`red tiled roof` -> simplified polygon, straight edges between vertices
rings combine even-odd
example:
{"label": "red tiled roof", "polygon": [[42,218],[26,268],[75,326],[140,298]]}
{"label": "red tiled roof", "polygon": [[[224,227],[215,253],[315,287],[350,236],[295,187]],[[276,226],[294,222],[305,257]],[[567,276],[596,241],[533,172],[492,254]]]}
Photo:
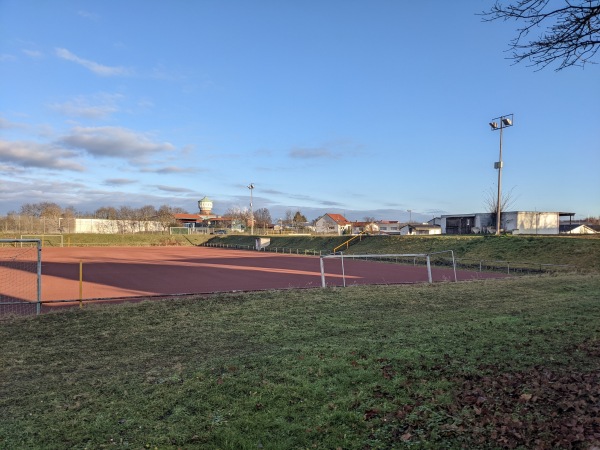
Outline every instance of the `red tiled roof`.
{"label": "red tiled roof", "polygon": [[197,214],[177,213],[173,215],[176,219],[185,220],[198,220],[202,218]]}
{"label": "red tiled roof", "polygon": [[328,213],[327,215],[339,225],[346,225],[350,223],[345,217],[339,214],[332,214]]}

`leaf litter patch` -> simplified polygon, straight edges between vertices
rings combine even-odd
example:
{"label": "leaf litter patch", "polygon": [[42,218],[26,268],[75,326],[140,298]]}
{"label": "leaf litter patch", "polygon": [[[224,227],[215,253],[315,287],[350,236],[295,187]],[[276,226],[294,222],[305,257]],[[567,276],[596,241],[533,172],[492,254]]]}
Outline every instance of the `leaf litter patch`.
{"label": "leaf litter patch", "polygon": [[[480,367],[481,374],[461,374],[451,373],[442,366],[435,367],[437,373],[455,386],[451,402],[440,401],[441,396],[448,393],[438,392],[425,396],[413,392],[412,403],[403,405],[395,411],[384,415],[375,410],[365,411],[364,420],[381,420],[380,425],[388,430],[387,440],[390,444],[444,441],[460,442],[464,448],[482,445],[503,448],[533,448],[538,449],[565,448],[600,449],[600,368],[597,363],[600,356],[600,340],[592,340],[579,345],[575,348],[587,356],[593,369],[585,372],[567,369],[552,370],[538,365],[527,371],[510,372],[490,365]],[[388,378],[395,373],[387,365],[382,371],[383,378]],[[376,433],[379,440],[382,436]]]}

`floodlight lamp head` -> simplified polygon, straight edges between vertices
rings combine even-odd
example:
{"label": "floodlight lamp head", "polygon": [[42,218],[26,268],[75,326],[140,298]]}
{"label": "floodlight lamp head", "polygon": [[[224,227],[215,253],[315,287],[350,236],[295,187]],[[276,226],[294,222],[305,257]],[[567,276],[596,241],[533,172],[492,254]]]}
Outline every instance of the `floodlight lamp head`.
{"label": "floodlight lamp head", "polygon": [[498,129],[498,123],[494,121],[492,122],[489,123],[489,124],[492,130],[494,130]]}
{"label": "floodlight lamp head", "polygon": [[254,190],[254,184],[252,183],[247,187],[252,190],[253,188]]}
{"label": "floodlight lamp head", "polygon": [[502,122],[505,126],[511,126],[512,124],[512,122],[510,118],[504,118],[503,117]]}

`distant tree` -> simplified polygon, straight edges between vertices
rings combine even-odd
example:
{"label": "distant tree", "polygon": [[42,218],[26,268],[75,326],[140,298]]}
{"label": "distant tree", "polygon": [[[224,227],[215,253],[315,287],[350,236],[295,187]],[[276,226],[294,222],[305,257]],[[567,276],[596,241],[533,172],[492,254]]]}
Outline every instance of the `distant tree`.
{"label": "distant tree", "polygon": [[[484,203],[486,211],[490,213],[492,217],[492,222],[495,226],[496,222],[497,212],[498,198],[497,189],[491,187],[486,193],[484,199]],[[513,194],[514,187],[509,190],[509,191],[502,193],[500,207],[501,214],[513,206],[516,199]]]}
{"label": "distant tree", "polygon": [[288,226],[292,226],[294,221],[293,218],[294,218],[294,214],[292,210],[290,209],[289,209],[285,211],[285,215],[283,221],[284,225]]}
{"label": "distant tree", "polygon": [[[539,66],[541,70],[554,62],[558,63],[557,71],[573,66],[583,66],[587,63],[591,63],[600,45],[600,0],[563,0],[559,1],[541,0],[516,0],[500,1],[495,2],[491,9],[483,13],[484,21],[505,20],[513,20],[520,23],[516,37],[509,43],[513,53],[511,59],[518,63],[525,60],[530,61],[532,66]],[[533,39],[529,39],[530,32],[540,32]]]}
{"label": "distant tree", "polygon": [[263,228],[267,228],[272,224],[272,220],[270,212],[267,208],[259,208],[254,213],[254,217],[256,226]]}
{"label": "distant tree", "polygon": [[370,216],[365,216],[363,219],[364,223],[365,221],[365,226],[363,231],[367,233],[374,233],[378,231],[377,227],[375,224],[376,220],[374,217]]}
{"label": "distant tree", "polygon": [[164,232],[171,226],[177,226],[176,219],[175,220],[173,209],[167,205],[163,205],[156,211],[155,220],[159,222]]}
{"label": "distant tree", "polygon": [[51,202],[44,202],[40,204],[41,208],[41,216],[50,217],[58,217],[62,214],[62,210],[61,206],[55,203]]}
{"label": "distant tree", "polygon": [[296,226],[300,224],[304,224],[307,222],[308,222],[305,216],[298,210],[294,215],[293,218],[293,222]]}
{"label": "distant tree", "polygon": [[26,203],[21,206],[20,213],[23,215],[31,217],[39,218],[41,214],[41,209],[39,208],[39,204],[34,204]]}
{"label": "distant tree", "polygon": [[21,214],[37,218],[46,217],[59,217],[62,210],[58,204],[49,202],[41,202],[32,204],[28,203],[21,206]]}
{"label": "distant tree", "polygon": [[224,215],[225,217],[231,219],[233,223],[233,221],[239,221],[246,226],[250,226],[250,211],[246,208],[241,208],[236,206],[228,209],[227,210]]}
{"label": "distant tree", "polygon": [[157,213],[157,211],[155,207],[151,205],[146,205],[138,209],[137,214],[140,220],[147,221],[151,220],[156,217]]}
{"label": "distant tree", "polygon": [[171,210],[173,214],[188,214],[188,211],[180,207],[171,207]]}
{"label": "distant tree", "polygon": [[113,220],[118,218],[119,216],[119,212],[116,208],[112,207],[107,207],[103,206],[103,207],[97,209],[94,214],[95,217],[101,219],[109,219]]}
{"label": "distant tree", "polygon": [[31,231],[44,232],[55,232],[59,227],[60,220],[62,209],[58,204],[50,202],[42,202],[31,204],[28,203],[21,206],[21,214],[29,217],[29,228]]}
{"label": "distant tree", "polygon": [[591,217],[591,216],[583,219],[583,222],[593,225],[599,225],[600,223],[600,217]]}

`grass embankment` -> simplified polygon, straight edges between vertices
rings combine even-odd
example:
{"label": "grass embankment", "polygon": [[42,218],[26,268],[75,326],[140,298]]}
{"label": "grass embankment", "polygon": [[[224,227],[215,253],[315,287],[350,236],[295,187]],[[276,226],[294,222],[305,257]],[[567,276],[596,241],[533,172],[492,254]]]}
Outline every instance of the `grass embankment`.
{"label": "grass embankment", "polygon": [[[515,263],[555,264],[570,265],[579,270],[585,271],[600,272],[600,237],[524,236],[389,236],[368,236],[343,250],[345,254],[396,253],[423,253],[450,250],[454,250],[456,257],[466,260],[509,261]],[[271,236],[271,247],[285,247],[303,250],[329,252],[342,243],[348,240],[349,236],[335,237],[315,237]],[[208,241],[234,245],[254,245],[254,238],[249,236],[229,236],[214,238]]]}
{"label": "grass embankment", "polygon": [[387,286],[277,292],[79,309],[32,318],[16,318],[0,323],[0,448],[169,448],[276,449],[311,448],[380,449],[407,446],[421,448],[586,447],[598,442],[597,401],[600,395],[600,276],[543,276],[497,281],[410,286]]}

